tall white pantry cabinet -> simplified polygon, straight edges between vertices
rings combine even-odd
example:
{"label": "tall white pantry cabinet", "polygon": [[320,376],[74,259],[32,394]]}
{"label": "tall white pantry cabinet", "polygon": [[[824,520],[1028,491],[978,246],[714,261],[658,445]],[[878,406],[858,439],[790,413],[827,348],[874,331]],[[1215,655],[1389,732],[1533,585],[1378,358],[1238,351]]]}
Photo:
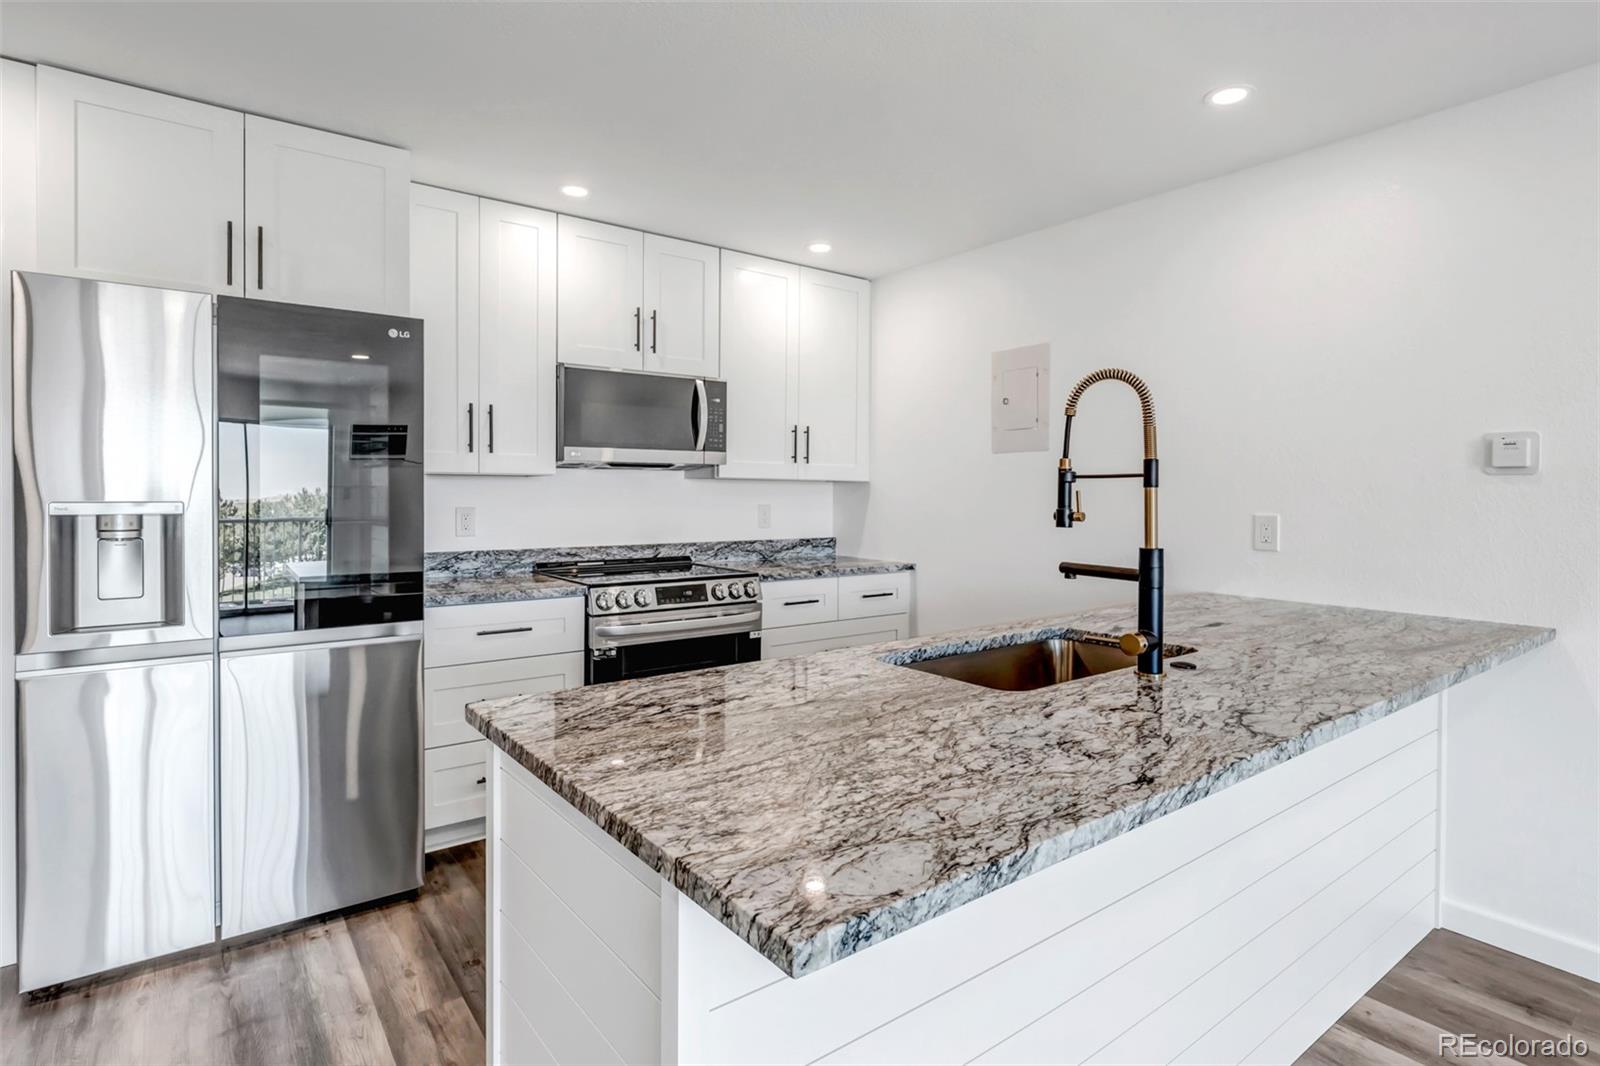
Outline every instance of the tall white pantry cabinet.
{"label": "tall white pantry cabinet", "polygon": [[38,227],[37,270],[106,280],[403,315],[409,305],[407,199],[410,154],[404,150],[255,116],[41,65],[37,70]]}

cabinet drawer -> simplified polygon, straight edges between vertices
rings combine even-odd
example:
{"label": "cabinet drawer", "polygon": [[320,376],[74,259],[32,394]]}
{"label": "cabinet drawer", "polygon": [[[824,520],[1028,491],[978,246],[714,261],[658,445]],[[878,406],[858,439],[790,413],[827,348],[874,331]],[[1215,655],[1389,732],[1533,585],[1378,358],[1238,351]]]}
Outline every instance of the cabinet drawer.
{"label": "cabinet drawer", "polygon": [[839,579],[823,578],[762,582],[762,629],[778,628],[795,625],[832,621],[838,618],[838,598]]}
{"label": "cabinet drawer", "polygon": [[429,829],[484,817],[487,791],[486,785],[490,745],[486,739],[473,742],[429,749],[424,754],[425,806],[425,828]]}
{"label": "cabinet drawer", "polygon": [[847,619],[909,613],[910,572],[902,571],[893,573],[842,577],[838,579],[838,618]]}
{"label": "cabinet drawer", "polygon": [[567,652],[581,652],[583,645],[583,597],[575,596],[548,600],[429,608],[425,613],[426,663],[429,668]]}
{"label": "cabinet drawer", "polygon": [[910,616],[901,614],[785,628],[763,632],[762,659],[767,660],[797,657],[840,648],[901,640],[910,637]]}
{"label": "cabinet drawer", "polygon": [[583,656],[578,651],[558,654],[434,668],[424,670],[425,714],[425,747],[432,748],[480,740],[482,736],[465,720],[465,705],[480,700],[508,696],[546,692],[581,686],[583,679]]}

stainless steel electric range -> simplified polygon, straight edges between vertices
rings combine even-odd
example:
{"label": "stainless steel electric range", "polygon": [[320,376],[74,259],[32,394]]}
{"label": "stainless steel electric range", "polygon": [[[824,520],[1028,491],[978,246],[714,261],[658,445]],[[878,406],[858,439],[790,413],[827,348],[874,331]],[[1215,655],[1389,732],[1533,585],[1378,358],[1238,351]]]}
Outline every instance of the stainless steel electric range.
{"label": "stainless steel electric range", "polygon": [[754,661],[760,659],[760,581],[753,572],[696,563],[686,556],[548,562],[535,564],[535,571],[586,587],[586,685]]}

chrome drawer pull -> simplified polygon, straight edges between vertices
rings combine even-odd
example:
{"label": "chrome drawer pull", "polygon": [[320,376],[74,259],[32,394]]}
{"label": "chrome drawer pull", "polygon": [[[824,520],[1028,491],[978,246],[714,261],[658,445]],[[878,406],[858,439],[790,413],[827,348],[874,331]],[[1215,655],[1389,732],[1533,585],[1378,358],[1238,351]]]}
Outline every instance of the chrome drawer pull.
{"label": "chrome drawer pull", "polygon": [[533,626],[520,626],[499,629],[481,630],[477,632],[476,636],[484,636],[512,634],[526,632],[531,632]]}

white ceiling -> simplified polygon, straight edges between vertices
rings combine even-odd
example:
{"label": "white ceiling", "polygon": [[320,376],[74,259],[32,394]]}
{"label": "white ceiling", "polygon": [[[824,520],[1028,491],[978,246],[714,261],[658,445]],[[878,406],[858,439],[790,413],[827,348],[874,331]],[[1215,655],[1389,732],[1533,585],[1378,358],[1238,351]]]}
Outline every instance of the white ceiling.
{"label": "white ceiling", "polygon": [[[415,179],[872,277],[1593,63],[1600,57],[1600,9],[1591,3],[647,4],[6,3],[0,7],[0,50],[12,57],[55,64],[412,149]],[[1229,113],[1202,106],[1204,91],[1240,80],[1259,87],[1255,99]],[[593,188],[581,206],[557,191],[571,181]],[[834,243],[831,256],[811,256],[804,245],[820,238]]]}

